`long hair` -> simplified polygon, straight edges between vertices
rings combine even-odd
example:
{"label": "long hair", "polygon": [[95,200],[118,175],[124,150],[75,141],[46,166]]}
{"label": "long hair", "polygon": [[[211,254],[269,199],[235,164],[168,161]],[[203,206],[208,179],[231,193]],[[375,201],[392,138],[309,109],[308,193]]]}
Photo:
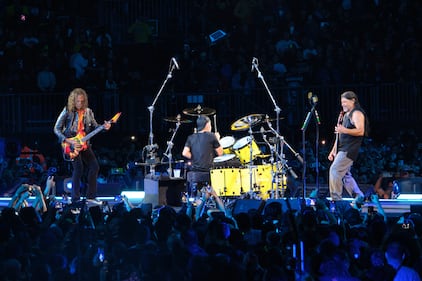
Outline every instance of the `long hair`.
{"label": "long hair", "polygon": [[72,90],[69,95],[67,105],[67,109],[69,112],[76,111],[76,98],[80,95],[84,96],[85,100],[84,104],[83,104],[82,108],[85,109],[88,107],[88,96],[85,90],[81,88],[76,88]]}
{"label": "long hair", "polygon": [[354,102],[354,108],[360,111],[364,114],[365,118],[365,129],[364,136],[368,136],[369,134],[370,129],[369,122],[367,115],[365,111],[360,104],[358,97],[356,93],[352,91],[345,91],[345,92],[341,94],[341,98],[344,98],[350,100]]}

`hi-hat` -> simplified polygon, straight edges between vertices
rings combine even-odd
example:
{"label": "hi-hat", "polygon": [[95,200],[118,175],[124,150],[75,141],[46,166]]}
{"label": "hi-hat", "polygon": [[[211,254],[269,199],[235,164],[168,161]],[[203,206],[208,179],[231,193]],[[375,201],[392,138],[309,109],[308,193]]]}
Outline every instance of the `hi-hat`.
{"label": "hi-hat", "polygon": [[212,115],[216,113],[216,110],[211,108],[203,107],[201,107],[201,105],[196,106],[198,107],[192,108],[188,108],[183,110],[183,113],[187,115],[193,116],[204,115]]}
{"label": "hi-hat", "polygon": [[234,122],[231,126],[231,130],[236,131],[241,131],[246,130],[258,124],[262,119],[264,115],[262,114],[252,114],[241,118]]}
{"label": "hi-hat", "polygon": [[175,117],[168,117],[163,119],[168,122],[172,122],[177,123],[177,122],[184,123],[192,123],[192,120],[186,119],[181,119],[179,115]]}

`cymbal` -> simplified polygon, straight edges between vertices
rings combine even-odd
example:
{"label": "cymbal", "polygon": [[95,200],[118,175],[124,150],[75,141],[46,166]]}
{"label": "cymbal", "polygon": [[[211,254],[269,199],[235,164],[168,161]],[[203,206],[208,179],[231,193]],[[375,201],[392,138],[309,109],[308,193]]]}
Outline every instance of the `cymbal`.
{"label": "cymbal", "polygon": [[278,118],[266,118],[262,121],[268,122],[266,121],[272,122],[273,121],[286,119],[284,117],[280,117]]}
{"label": "cymbal", "polygon": [[192,123],[192,120],[186,119],[181,119],[179,115],[175,117],[169,117],[162,119],[168,122],[172,122],[177,123],[177,122],[184,123]]}
{"label": "cymbal", "polygon": [[271,156],[270,154],[259,154],[257,155],[256,156],[256,157],[261,158],[267,158]]}
{"label": "cymbal", "polygon": [[262,114],[252,114],[241,118],[234,122],[231,126],[231,130],[236,131],[241,131],[246,130],[258,124],[262,119],[264,115]]}
{"label": "cymbal", "polygon": [[192,108],[188,108],[183,110],[183,113],[187,115],[193,116],[204,115],[212,115],[216,113],[216,110],[211,108],[203,107],[201,107],[201,105],[196,106],[198,107]]}

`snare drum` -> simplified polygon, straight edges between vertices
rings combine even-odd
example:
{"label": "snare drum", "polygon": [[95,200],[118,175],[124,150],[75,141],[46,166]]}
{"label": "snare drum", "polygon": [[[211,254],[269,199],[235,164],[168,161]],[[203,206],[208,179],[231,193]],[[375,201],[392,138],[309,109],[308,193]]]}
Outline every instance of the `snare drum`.
{"label": "snare drum", "polygon": [[236,155],[234,154],[224,154],[220,156],[214,158],[213,163],[213,167],[215,168],[234,167],[238,167],[240,166],[240,162],[236,159]]}
{"label": "snare drum", "polygon": [[[233,145],[233,149],[235,153],[239,159],[242,164],[246,164],[252,162],[250,161],[256,159],[257,155],[261,154],[261,152],[258,146],[254,140],[249,136],[247,136],[240,139]],[[249,150],[252,150],[252,160],[251,157],[251,151]]]}
{"label": "snare drum", "polygon": [[226,154],[233,154],[233,152],[232,147],[235,142],[235,141],[234,137],[230,136],[228,136],[221,138],[220,141],[219,141],[223,149],[223,153]]}

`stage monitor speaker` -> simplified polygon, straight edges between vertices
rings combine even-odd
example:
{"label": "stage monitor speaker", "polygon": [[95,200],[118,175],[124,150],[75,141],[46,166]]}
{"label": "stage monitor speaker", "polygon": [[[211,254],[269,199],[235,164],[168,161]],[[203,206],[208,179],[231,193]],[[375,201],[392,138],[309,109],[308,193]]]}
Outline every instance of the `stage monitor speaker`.
{"label": "stage monitor speaker", "polygon": [[182,194],[185,190],[185,179],[154,180],[145,178],[144,181],[144,188],[145,194],[144,203],[150,203],[154,206],[161,205],[182,206],[181,198],[182,200]]}
{"label": "stage monitor speaker", "polygon": [[396,189],[398,188],[399,189],[394,191],[398,192],[400,194],[422,194],[422,177],[414,177],[412,178],[405,178],[396,180],[395,183],[397,184]]}
{"label": "stage monitor speaker", "polygon": [[122,191],[124,187],[121,183],[98,183],[97,186],[97,196],[102,197],[114,197],[121,194]]}
{"label": "stage monitor speaker", "polygon": [[256,209],[259,213],[261,213],[264,205],[265,205],[265,201],[261,200],[249,199],[238,199],[240,200],[236,200],[233,207],[232,214],[234,216],[240,213],[248,213],[248,211],[252,209]]}
{"label": "stage monitor speaker", "polygon": [[413,213],[418,213],[422,215],[422,206],[420,205],[410,205],[410,212]]}
{"label": "stage monitor speaker", "polygon": [[[290,205],[290,206],[293,211],[297,211],[301,209],[301,199],[299,198],[288,198]],[[282,209],[283,213],[287,212],[289,208],[286,202],[286,198],[282,198],[284,199],[270,199],[266,200],[266,205],[267,205],[272,202],[280,202],[282,206]]]}

